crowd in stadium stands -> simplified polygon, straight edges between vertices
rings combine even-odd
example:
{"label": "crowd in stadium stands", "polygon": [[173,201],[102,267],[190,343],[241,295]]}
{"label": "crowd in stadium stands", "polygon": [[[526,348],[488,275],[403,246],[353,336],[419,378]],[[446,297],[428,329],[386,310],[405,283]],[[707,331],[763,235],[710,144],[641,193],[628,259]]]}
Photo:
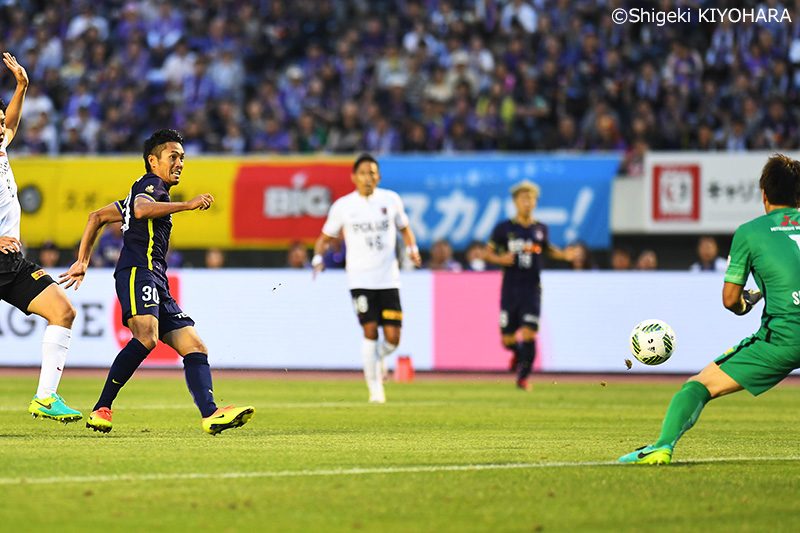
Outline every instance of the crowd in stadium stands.
{"label": "crowd in stadium stands", "polygon": [[[800,8],[774,0],[654,2],[653,6],[700,5],[791,9],[793,23],[614,25],[609,14],[622,0],[260,0],[233,2],[220,0],[127,1],[24,0],[0,3],[0,49],[13,52],[31,77],[21,137],[15,143],[15,151],[35,154],[140,152],[142,139],[155,129],[171,125],[185,132],[187,153],[374,152],[447,152],[493,150],[625,150],[624,173],[639,174],[642,154],[648,149],[745,150],[798,148],[797,96],[800,85]],[[3,78],[3,90],[13,90],[13,83]]]}

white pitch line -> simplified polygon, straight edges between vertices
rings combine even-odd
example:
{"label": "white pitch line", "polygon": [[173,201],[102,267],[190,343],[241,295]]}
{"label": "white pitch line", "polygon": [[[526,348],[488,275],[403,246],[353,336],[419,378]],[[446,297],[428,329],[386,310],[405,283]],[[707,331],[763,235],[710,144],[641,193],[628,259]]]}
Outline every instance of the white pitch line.
{"label": "white pitch line", "polygon": [[[495,470],[507,470],[614,466],[630,468],[647,468],[646,466],[630,465],[623,465],[615,461],[598,461],[594,462],[547,462],[451,465],[434,465],[336,469],[267,471],[243,472],[126,474],[97,476],[69,476],[38,478],[0,478],[0,486],[20,485],[68,484],[119,482],[194,480],[212,479],[216,480],[227,479],[310,477],[345,476],[356,476],[382,474],[424,473],[447,472],[465,472]],[[678,465],[728,462],[735,463],[786,461],[800,461],[800,457],[715,457],[680,461],[673,464]]]}

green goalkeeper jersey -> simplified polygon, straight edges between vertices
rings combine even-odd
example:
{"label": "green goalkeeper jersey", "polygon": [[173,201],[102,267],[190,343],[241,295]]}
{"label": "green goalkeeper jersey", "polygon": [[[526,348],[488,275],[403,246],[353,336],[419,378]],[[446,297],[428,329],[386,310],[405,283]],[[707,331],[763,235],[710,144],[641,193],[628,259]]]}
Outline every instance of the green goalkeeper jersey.
{"label": "green goalkeeper jersey", "polygon": [[781,208],[741,225],[734,234],[725,281],[743,286],[751,272],[759,288],[763,293],[765,305],[761,321],[761,332],[765,341],[776,344],[800,344],[800,210],[793,208]]}

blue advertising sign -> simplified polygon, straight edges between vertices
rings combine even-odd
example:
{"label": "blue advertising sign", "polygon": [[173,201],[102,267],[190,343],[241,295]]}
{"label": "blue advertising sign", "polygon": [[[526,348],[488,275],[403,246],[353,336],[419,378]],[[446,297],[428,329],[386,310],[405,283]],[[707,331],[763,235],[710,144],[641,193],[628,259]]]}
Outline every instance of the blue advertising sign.
{"label": "blue advertising sign", "polygon": [[455,249],[463,249],[473,240],[487,241],[494,226],[499,222],[514,215],[515,211],[509,192],[511,185],[526,178],[541,186],[541,196],[533,217],[549,226],[551,243],[561,247],[580,240],[592,249],[610,247],[611,184],[621,161],[621,155],[532,155],[528,156],[493,156],[381,157],[382,186],[398,192],[402,197],[414,231],[421,247],[427,248],[438,239],[447,239]]}

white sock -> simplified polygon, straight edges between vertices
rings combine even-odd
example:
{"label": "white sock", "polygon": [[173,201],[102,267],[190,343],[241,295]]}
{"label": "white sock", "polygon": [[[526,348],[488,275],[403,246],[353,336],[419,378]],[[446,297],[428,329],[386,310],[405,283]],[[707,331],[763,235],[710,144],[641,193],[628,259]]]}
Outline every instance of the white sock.
{"label": "white sock", "polygon": [[48,325],[45,330],[42,342],[42,361],[39,382],[36,395],[39,398],[45,398],[55,393],[59,385],[71,340],[71,330],[62,326],[52,325]]}
{"label": "white sock", "polygon": [[362,349],[361,347],[365,380],[370,387],[375,381],[376,377],[375,368],[376,370],[377,350],[377,341],[364,338],[362,341]]}
{"label": "white sock", "polygon": [[378,348],[378,353],[381,358],[384,358],[390,355],[397,349],[398,345],[392,344],[384,340]]}
{"label": "white sock", "polygon": [[384,340],[378,347],[378,374],[382,380],[388,379],[388,372],[385,359],[390,355],[397,349],[397,345],[389,343]]}

